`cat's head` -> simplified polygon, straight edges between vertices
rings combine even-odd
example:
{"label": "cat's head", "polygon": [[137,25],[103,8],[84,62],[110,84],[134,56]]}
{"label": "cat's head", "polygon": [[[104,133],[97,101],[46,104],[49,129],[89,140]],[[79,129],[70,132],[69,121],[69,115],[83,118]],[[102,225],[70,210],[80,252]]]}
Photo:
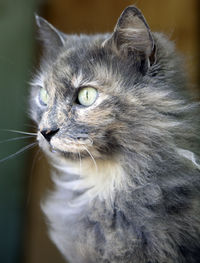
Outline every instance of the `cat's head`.
{"label": "cat's head", "polygon": [[[173,47],[163,38],[152,34],[142,14],[136,7],[130,6],[122,13],[112,34],[96,35],[91,36],[85,35],[66,35],[60,32],[42,18],[36,17],[40,32],[40,36],[44,44],[44,57],[41,63],[41,69],[33,84],[31,95],[31,116],[38,126],[38,140],[41,147],[48,153],[52,152],[56,156],[64,156],[70,158],[77,158],[80,154],[84,157],[90,154],[97,158],[107,158],[116,154],[123,149],[128,150],[141,151],[151,140],[151,135],[155,141],[158,125],[162,120],[159,111],[164,110],[169,100],[168,96],[163,86],[172,79],[172,70],[176,63],[168,62],[168,57],[173,57]],[[167,45],[167,51],[163,51],[162,45]],[[164,135],[164,124],[162,128]],[[159,102],[163,99],[163,104]],[[163,117],[167,115],[164,112]]]}

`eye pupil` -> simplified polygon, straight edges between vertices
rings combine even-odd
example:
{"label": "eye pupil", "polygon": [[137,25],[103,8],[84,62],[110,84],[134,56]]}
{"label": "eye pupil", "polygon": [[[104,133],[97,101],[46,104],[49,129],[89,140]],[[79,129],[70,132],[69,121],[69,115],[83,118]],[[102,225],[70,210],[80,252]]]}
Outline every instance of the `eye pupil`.
{"label": "eye pupil", "polygon": [[89,99],[88,94],[88,89],[86,92],[86,96],[87,100]]}

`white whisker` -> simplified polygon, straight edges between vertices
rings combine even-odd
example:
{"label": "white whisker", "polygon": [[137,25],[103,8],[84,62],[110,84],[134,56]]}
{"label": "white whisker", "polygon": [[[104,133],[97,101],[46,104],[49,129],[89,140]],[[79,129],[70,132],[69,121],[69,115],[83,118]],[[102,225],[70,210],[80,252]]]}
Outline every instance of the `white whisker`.
{"label": "white whisker", "polygon": [[79,153],[79,158],[80,170],[80,174],[82,174],[82,164],[80,152],[79,150],[78,155]]}
{"label": "white whisker", "polygon": [[37,133],[31,133],[17,130],[4,129],[0,129],[2,131],[4,131],[16,133],[29,135],[33,136],[37,136]]}
{"label": "white whisker", "polygon": [[0,140],[0,145],[2,143],[6,143],[7,142],[19,140],[25,139],[29,138],[27,139],[34,137],[33,135],[28,135],[30,136],[25,136],[12,138],[1,141]]}
{"label": "white whisker", "polygon": [[30,172],[29,181],[29,190],[27,198],[27,205],[28,205],[31,198],[32,190],[32,182],[33,174],[35,167],[35,165],[41,151],[39,147],[34,157],[31,168]]}
{"label": "white whisker", "polygon": [[91,145],[93,145],[93,141],[92,138],[88,137],[88,138],[91,143]]}
{"label": "white whisker", "polygon": [[7,160],[12,158],[28,149],[31,148],[37,144],[37,142],[33,142],[35,143],[32,143],[26,146],[14,153],[0,160],[0,164],[1,163]]}
{"label": "white whisker", "polygon": [[[80,174],[82,173],[82,164],[81,157],[80,150],[78,150],[79,160]],[[80,145],[81,145],[78,140],[77,139],[77,143]]]}
{"label": "white whisker", "polygon": [[88,153],[90,156],[94,164],[96,171],[97,173],[98,171],[98,169],[97,164],[93,156],[87,148],[88,147],[86,147],[83,145],[82,145]]}

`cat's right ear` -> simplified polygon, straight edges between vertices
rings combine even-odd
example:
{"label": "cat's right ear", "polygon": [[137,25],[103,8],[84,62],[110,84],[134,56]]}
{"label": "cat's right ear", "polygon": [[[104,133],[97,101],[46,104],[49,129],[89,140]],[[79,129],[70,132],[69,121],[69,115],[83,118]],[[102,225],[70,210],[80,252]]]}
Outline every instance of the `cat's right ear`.
{"label": "cat's right ear", "polygon": [[147,69],[149,65],[150,66],[155,62],[156,48],[153,36],[149,27],[144,17],[139,9],[134,6],[128,6],[123,12],[119,18],[114,30],[113,35],[112,33],[111,38],[106,41],[104,45],[110,46],[114,51],[124,57],[131,55],[133,52],[138,55],[138,58],[141,62],[144,73]]}
{"label": "cat's right ear", "polygon": [[49,55],[49,56],[53,56],[57,53],[58,49],[62,47],[64,45],[65,41],[65,37],[64,33],[63,33],[58,30],[52,25],[43,18],[35,14],[36,23],[39,29],[39,37],[42,42],[43,42],[45,53]]}

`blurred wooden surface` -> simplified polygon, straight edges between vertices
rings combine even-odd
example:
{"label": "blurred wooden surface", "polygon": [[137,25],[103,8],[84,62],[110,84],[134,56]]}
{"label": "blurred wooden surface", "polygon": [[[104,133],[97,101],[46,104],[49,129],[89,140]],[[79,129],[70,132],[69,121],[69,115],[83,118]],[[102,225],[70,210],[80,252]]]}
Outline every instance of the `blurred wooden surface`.
{"label": "blurred wooden surface", "polygon": [[[199,75],[199,52],[198,48],[199,42],[198,36],[199,30],[199,17],[198,0],[169,0],[165,1],[155,0],[135,0],[136,6],[140,8],[145,16],[148,23],[153,31],[160,31],[166,33],[176,44],[178,49],[185,55],[189,74],[195,89],[198,89],[197,82]],[[133,1],[125,0],[53,0],[49,0],[46,5],[43,11],[44,17],[51,22],[54,26],[67,33],[88,33],[107,32],[112,30],[116,23],[118,17],[125,7],[133,3]],[[25,241],[25,263],[39,263],[37,262],[60,263],[65,262],[57,250],[47,237],[47,231],[44,222],[44,217],[41,213],[39,204],[49,184],[49,176],[46,170],[47,163],[42,158],[36,165],[32,176],[30,201],[28,207],[27,233]]]}

